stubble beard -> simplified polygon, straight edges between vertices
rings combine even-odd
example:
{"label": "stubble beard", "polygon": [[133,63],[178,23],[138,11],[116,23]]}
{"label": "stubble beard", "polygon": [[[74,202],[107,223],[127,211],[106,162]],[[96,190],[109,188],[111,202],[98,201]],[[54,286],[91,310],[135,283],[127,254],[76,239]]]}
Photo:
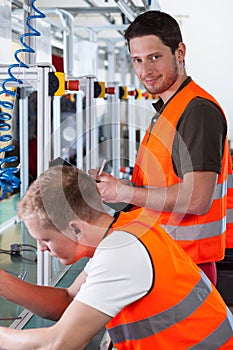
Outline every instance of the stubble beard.
{"label": "stubble beard", "polygon": [[175,60],[169,73],[170,74],[167,74],[165,79],[157,86],[149,86],[149,87],[145,84],[143,82],[143,84],[145,88],[149,93],[153,95],[154,94],[158,95],[168,90],[177,80],[179,75],[177,66]]}

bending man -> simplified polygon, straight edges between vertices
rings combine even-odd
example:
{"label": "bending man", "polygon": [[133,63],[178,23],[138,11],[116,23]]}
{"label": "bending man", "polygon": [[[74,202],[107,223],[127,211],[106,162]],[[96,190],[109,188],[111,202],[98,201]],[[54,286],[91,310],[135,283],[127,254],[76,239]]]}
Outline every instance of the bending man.
{"label": "bending man", "polygon": [[18,279],[0,269],[0,295],[5,298],[26,308],[42,317],[57,320],[56,324],[48,328],[20,330],[0,327],[0,349],[11,350],[51,349],[56,350],[82,350],[96,334],[106,326],[108,330],[115,348],[121,350],[133,349],[142,350],[173,350],[175,345],[179,350],[196,349],[233,349],[233,317],[215,288],[204,274],[164,230],[154,222],[154,218],[142,208],[128,213],[120,213],[117,219],[105,212],[94,179],[73,167],[55,166],[42,174],[30,186],[19,205],[18,214],[24,221],[30,233],[37,241],[41,251],[48,251],[53,256],[58,257],[63,264],[72,264],[85,256],[91,258],[84,270],[68,289],[34,285]]}

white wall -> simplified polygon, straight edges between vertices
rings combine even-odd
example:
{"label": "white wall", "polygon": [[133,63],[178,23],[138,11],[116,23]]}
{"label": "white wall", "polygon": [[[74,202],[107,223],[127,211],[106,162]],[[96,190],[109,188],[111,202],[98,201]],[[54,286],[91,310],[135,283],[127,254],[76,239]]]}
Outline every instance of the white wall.
{"label": "white wall", "polygon": [[221,104],[226,114],[229,125],[229,138],[233,141],[233,90],[232,86],[233,80],[233,13],[233,0],[159,0],[161,10],[167,12],[172,15],[180,22],[184,41],[187,48],[186,65],[187,73],[199,84],[215,97]]}
{"label": "white wall", "polygon": [[0,64],[10,64],[12,60],[12,56],[11,37],[11,4],[5,0],[0,0],[0,45],[1,49],[0,58]]}

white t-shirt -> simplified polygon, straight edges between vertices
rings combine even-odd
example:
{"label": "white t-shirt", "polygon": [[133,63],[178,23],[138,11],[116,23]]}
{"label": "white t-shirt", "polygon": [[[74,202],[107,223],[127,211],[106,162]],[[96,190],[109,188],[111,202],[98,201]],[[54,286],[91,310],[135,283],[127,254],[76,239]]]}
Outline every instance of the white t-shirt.
{"label": "white t-shirt", "polygon": [[87,264],[84,269],[88,276],[85,283],[82,285],[80,290],[75,297],[75,299],[92,307],[112,317],[113,317],[127,305],[139,299],[146,294],[152,285],[153,279],[153,269],[151,260],[146,248],[134,235],[121,231],[114,231],[101,242],[97,248],[94,255]]}

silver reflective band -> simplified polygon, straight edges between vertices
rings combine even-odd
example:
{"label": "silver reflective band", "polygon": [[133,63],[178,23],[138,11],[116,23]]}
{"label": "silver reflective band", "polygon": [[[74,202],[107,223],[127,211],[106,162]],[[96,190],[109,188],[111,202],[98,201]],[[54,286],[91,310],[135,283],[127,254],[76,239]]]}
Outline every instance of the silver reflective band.
{"label": "silver reflective band", "polygon": [[233,223],[233,209],[227,209],[227,223]]}
{"label": "silver reflective band", "polygon": [[206,349],[210,350],[214,350],[219,349],[219,347],[223,345],[228,340],[233,337],[233,316],[230,310],[228,308],[227,311],[227,318],[220,324],[218,328],[202,341],[187,350],[206,350]]}
{"label": "silver reflective band", "polygon": [[[227,209],[227,223],[233,223],[233,209]],[[229,188],[233,188],[233,174],[229,175],[228,174],[228,178],[227,187]]]}
{"label": "silver reflective band", "polygon": [[191,240],[191,241],[218,236],[226,231],[226,217],[222,217],[224,218],[221,220],[203,224],[187,226],[178,226],[166,225],[160,224],[163,228],[173,239],[178,240]]}
{"label": "silver reflective band", "polygon": [[220,199],[224,197],[227,193],[227,190],[228,182],[226,179],[224,182],[220,184],[216,184],[215,190],[213,196],[213,200]]}
{"label": "silver reflective band", "polygon": [[[228,180],[226,180],[222,183],[218,184],[216,184],[215,189],[213,195],[213,200],[220,199],[224,197],[227,193],[227,188],[231,188],[230,185],[228,187]],[[139,187],[151,189],[156,188],[155,186],[147,186],[141,185],[143,186],[136,186]],[[232,184],[232,188],[233,186],[233,176],[229,184]]]}
{"label": "silver reflective band", "polygon": [[228,175],[227,183],[227,187],[229,188],[233,188],[233,174],[229,174],[231,175]]}
{"label": "silver reflective band", "polygon": [[110,335],[113,343],[117,343],[122,342],[128,340],[137,340],[145,338],[156,334],[163,331],[188,317],[199,308],[211,292],[212,288],[211,284],[209,280],[201,270],[200,272],[202,277],[199,281],[193,288],[187,296],[179,303],[173,307],[163,312],[142,320],[140,321],[127,324],[120,325],[110,329],[109,330]]}

